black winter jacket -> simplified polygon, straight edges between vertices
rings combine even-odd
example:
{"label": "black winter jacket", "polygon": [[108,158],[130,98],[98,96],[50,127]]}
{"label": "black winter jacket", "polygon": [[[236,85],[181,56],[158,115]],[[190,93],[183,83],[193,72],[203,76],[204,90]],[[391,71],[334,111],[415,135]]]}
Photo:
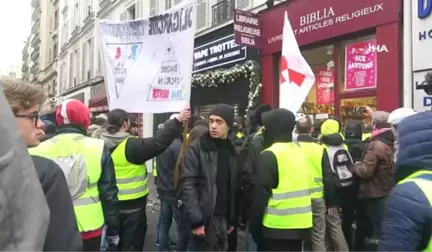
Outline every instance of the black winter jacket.
{"label": "black winter jacket", "polygon": [[[112,154],[116,147],[128,137],[125,148],[125,154],[127,161],[133,164],[140,165],[145,164],[145,162],[154,158],[162,153],[168,148],[175,138],[181,136],[182,124],[178,119],[173,119],[165,122],[165,128],[158,134],[154,137],[146,138],[130,137],[131,135],[126,132],[118,132],[113,135],[107,132],[103,132],[100,138],[105,141],[105,144]],[[119,206],[121,210],[127,210],[140,208],[146,204],[147,196],[138,199],[122,201],[119,201]],[[158,162],[157,166],[159,166]]]}
{"label": "black winter jacket", "polygon": [[[185,154],[180,179],[180,197],[184,204],[184,211],[192,229],[207,224],[214,213],[217,194],[217,186],[216,184],[218,152],[216,145],[208,133],[199,139],[192,142]],[[229,165],[231,185],[230,186],[231,193],[230,202],[229,217],[227,220],[229,226],[238,226],[239,210],[240,173],[236,163],[236,153],[235,148],[230,141],[229,147],[230,149]]]}
{"label": "black winter jacket", "polygon": [[250,215],[251,208],[254,190],[255,181],[255,177],[257,170],[257,160],[260,154],[264,149],[264,138],[261,132],[257,132],[249,137],[248,152],[245,162],[243,170],[243,176],[242,180],[243,190],[243,206],[242,210],[243,210],[242,214],[244,219],[243,222],[245,222],[249,219]]}
{"label": "black winter jacket", "polygon": [[171,144],[163,153],[156,157],[157,165],[156,169],[157,169],[158,178],[157,183],[157,188],[158,194],[161,200],[173,200],[175,201],[177,193],[176,189],[174,185],[174,173],[177,160],[182,146],[182,142],[180,138],[176,138]]}
{"label": "black winter jacket", "polygon": [[49,159],[37,156],[32,156],[33,162],[37,173],[49,207],[50,213],[50,220],[44,246],[44,251],[81,251],[83,246],[81,236],[78,230],[75,214],[67,183],[63,172],[55,162]]}
{"label": "black winter jacket", "polygon": [[[107,225],[107,236],[115,236],[119,235],[119,228],[120,222],[119,218],[118,199],[117,195],[118,193],[118,187],[117,189],[114,167],[111,157],[111,154],[106,145],[105,144],[101,160],[101,164],[102,170],[101,176],[98,182],[99,196],[101,201],[105,222],[106,227]],[[61,134],[76,133],[80,134],[87,135],[87,132],[83,129],[74,125],[64,125],[59,127],[57,134]]]}

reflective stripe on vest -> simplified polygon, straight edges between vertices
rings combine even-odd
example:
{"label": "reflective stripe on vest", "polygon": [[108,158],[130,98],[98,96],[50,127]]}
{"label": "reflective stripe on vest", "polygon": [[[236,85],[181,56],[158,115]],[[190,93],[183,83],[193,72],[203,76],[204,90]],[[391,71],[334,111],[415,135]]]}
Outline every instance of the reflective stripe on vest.
{"label": "reflective stripe on vest", "polygon": [[86,176],[87,186],[77,185],[78,188],[73,188],[69,185],[69,189],[77,193],[77,198],[73,199],[74,211],[76,216],[78,228],[80,232],[86,232],[96,230],[102,227],[104,222],[104,217],[101,203],[99,197],[98,182],[100,178],[102,170],[101,163],[104,143],[102,140],[91,138],[80,134],[70,133],[65,134],[60,134],[42,143],[36,147],[28,150],[33,155],[37,155],[51,159],[61,166],[62,164],[58,162],[63,158],[71,157],[79,155],[85,159],[79,172],[85,172],[84,176]]}
{"label": "reflective stripe on vest", "polygon": [[154,177],[157,177],[158,173],[157,175],[157,165],[156,158],[154,158],[153,161],[153,168],[152,173]]}
{"label": "reflective stripe on vest", "polygon": [[117,185],[118,189],[118,199],[121,201],[137,199],[146,196],[149,192],[147,184],[147,170],[145,164],[140,165],[136,165],[131,163],[127,161],[125,153],[126,153],[126,146],[127,140],[131,137],[128,137],[119,144],[113,152],[111,156],[114,164],[116,176]]}
{"label": "reflective stripe on vest", "polygon": [[[399,184],[403,184],[408,182],[412,182],[415,183],[424,194],[428,200],[432,208],[432,181],[424,179],[423,179],[419,176],[426,175],[432,175],[432,171],[419,171],[412,174],[398,183]],[[423,251],[427,251],[432,252],[432,237],[431,237],[427,246]]]}
{"label": "reflective stripe on vest", "polygon": [[279,182],[278,187],[272,190],[272,196],[269,200],[263,220],[263,225],[269,228],[280,229],[300,229],[312,227],[311,191],[312,185],[309,169],[301,169],[308,166],[307,158],[303,153],[302,149],[296,143],[275,143],[269,148],[263,151],[271,151],[275,156],[277,161]]}
{"label": "reflective stripe on vest", "polygon": [[313,186],[311,190],[313,199],[318,199],[324,197],[323,187],[322,164],[322,159],[324,151],[324,147],[318,143],[310,142],[299,142],[304,154],[307,156],[309,164],[310,172],[313,182]]}

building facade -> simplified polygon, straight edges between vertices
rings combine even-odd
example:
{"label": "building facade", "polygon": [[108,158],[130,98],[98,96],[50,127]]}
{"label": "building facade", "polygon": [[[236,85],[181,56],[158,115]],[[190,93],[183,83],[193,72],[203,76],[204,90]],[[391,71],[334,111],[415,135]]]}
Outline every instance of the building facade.
{"label": "building facade", "polygon": [[343,121],[354,119],[362,120],[367,123],[359,108],[367,105],[379,110],[391,111],[401,106],[402,54],[402,48],[401,44],[402,34],[401,20],[402,14],[402,0],[384,0],[378,1],[372,0],[354,1],[348,5],[344,0],[295,0],[284,3],[280,3],[270,10],[263,11],[261,15],[262,43],[261,59],[263,92],[263,102],[279,106],[279,84],[282,42],[282,34],[285,10],[289,13],[289,18],[303,55],[316,74],[316,83],[311,90],[302,107],[301,112],[320,117],[333,114],[340,115]]}
{"label": "building facade", "polygon": [[[56,78],[57,73],[56,68],[56,64],[58,53],[57,37],[58,15],[58,0],[32,0],[31,3],[32,11],[30,36],[25,43],[22,53],[22,65],[21,69],[22,73],[22,79],[34,84],[42,86],[45,92],[48,97],[54,97],[58,94]],[[44,111],[51,108],[48,102],[42,110]]]}

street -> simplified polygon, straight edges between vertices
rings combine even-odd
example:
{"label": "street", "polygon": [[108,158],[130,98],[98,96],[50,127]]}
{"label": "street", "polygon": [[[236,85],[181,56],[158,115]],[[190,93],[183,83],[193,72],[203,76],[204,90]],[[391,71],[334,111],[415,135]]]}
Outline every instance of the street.
{"label": "street", "polygon": [[[149,176],[148,185],[150,191],[147,206],[147,222],[148,226],[147,233],[145,238],[144,251],[156,251],[159,249],[156,245],[156,241],[157,223],[159,212],[160,206],[159,201],[157,198],[157,193],[156,188],[154,183],[154,179],[150,173]],[[237,251],[244,251],[245,249],[244,236],[244,232],[240,231],[238,236],[238,240]],[[175,241],[177,236],[176,227],[175,221],[171,226],[170,235],[171,239]]]}

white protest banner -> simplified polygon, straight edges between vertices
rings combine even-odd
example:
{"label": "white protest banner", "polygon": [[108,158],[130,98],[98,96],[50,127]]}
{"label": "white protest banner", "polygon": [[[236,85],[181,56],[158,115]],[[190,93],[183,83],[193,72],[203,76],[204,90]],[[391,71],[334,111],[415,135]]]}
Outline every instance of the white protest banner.
{"label": "white protest banner", "polygon": [[180,111],[190,99],[193,57],[194,38],[196,27],[196,0],[185,0],[164,13],[145,19],[126,21],[111,21],[105,20],[99,21],[99,38],[100,48],[103,60],[104,74],[110,110],[119,108],[131,113],[159,113]]}

